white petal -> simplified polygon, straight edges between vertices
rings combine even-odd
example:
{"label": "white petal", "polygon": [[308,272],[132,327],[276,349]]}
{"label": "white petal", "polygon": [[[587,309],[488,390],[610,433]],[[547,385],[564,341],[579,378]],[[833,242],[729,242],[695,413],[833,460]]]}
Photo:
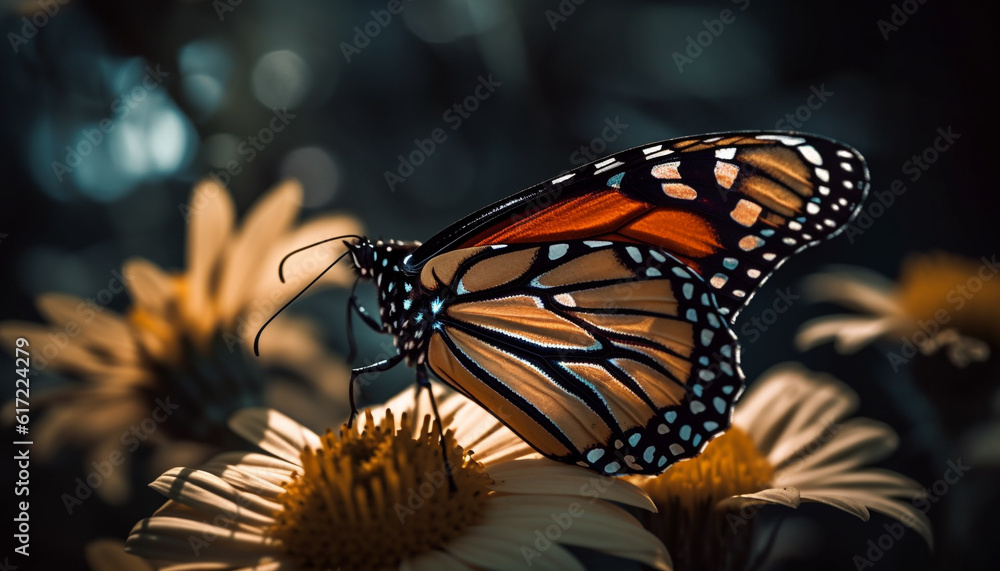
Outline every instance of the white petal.
{"label": "white petal", "polygon": [[779,466],[774,479],[793,486],[795,482],[800,482],[816,478],[820,474],[841,472],[880,460],[895,450],[898,444],[898,438],[893,430],[885,424],[865,418],[857,418],[839,425],[836,433],[824,444],[787,467]]}
{"label": "white petal", "polygon": [[563,464],[544,459],[523,459],[488,466],[487,471],[494,481],[491,488],[497,491],[518,494],[562,495],[581,498],[610,500],[655,512],[656,508],[651,499],[639,488],[626,480],[601,476],[581,467]]}
{"label": "white petal", "polygon": [[742,505],[748,503],[772,503],[794,508],[798,507],[800,503],[800,495],[798,490],[792,487],[787,487],[783,488],[771,488],[752,493],[744,494],[725,499],[719,502],[719,505]]}
{"label": "white petal", "polygon": [[562,544],[587,547],[621,557],[643,562],[659,569],[670,568],[670,559],[660,540],[640,527],[638,520],[621,508],[608,502],[571,496],[509,496],[492,497],[482,525],[514,533],[530,532],[529,538],[520,540],[533,548],[536,541],[545,543],[537,537],[536,530]]}
{"label": "white petal", "polygon": [[837,351],[846,354],[854,353],[877,338],[903,329],[909,321],[897,316],[878,317],[839,315],[832,315],[814,319],[803,324],[796,336],[795,342],[798,350],[806,350],[833,339]]}
{"label": "white petal", "polygon": [[233,451],[220,454],[214,457],[209,461],[209,465],[230,465],[242,470],[273,484],[279,485],[289,480],[293,475],[302,471],[301,467],[271,455],[252,452]]}
{"label": "white petal", "polygon": [[932,549],[934,545],[933,533],[930,522],[926,515],[909,502],[905,502],[868,493],[860,493],[853,496],[856,500],[865,505],[871,510],[882,514],[901,522],[921,535]]}
{"label": "white petal", "polygon": [[[210,473],[220,478],[238,490],[267,499],[272,500],[285,491],[283,485],[291,482],[293,472],[286,472],[287,477],[277,481],[269,471],[256,469],[244,464],[234,465],[227,462],[218,462],[216,458],[213,461],[200,466],[200,470]],[[284,462],[275,458],[276,462]]]}
{"label": "white petal", "polygon": [[262,408],[247,408],[237,412],[230,418],[229,425],[236,433],[270,453],[298,466],[301,452],[305,447],[317,449],[321,446],[320,438],[313,432],[283,414],[272,409]]}
{"label": "white petal", "polygon": [[863,268],[837,266],[831,272],[821,273],[808,277],[803,283],[806,295],[814,301],[829,301],[836,302],[856,310],[885,315],[901,314],[903,310],[896,296],[896,284],[881,275]]}
{"label": "white petal", "polygon": [[59,329],[64,328],[66,324],[72,321],[78,325],[75,341],[113,356],[114,361],[134,364],[139,361],[139,350],[130,326],[119,314],[109,310],[98,311],[91,309],[81,309],[90,303],[73,296],[53,293],[39,295],[36,301],[40,312],[54,325]]}
{"label": "white petal", "polygon": [[184,311],[187,318],[200,334],[207,335],[214,324],[214,315],[211,305],[211,281],[214,276],[219,258],[230,239],[235,215],[233,203],[226,189],[211,179],[205,179],[196,185],[189,203],[188,220],[186,289]]}
{"label": "white petal", "polygon": [[145,558],[210,565],[214,562],[228,566],[245,565],[273,560],[281,554],[275,540],[270,539],[260,533],[235,530],[182,518],[164,517],[153,517],[139,522],[133,528],[126,542],[126,552],[139,555]]}
{"label": "white petal", "polygon": [[800,490],[802,500],[807,501],[821,503],[832,506],[855,516],[865,521],[869,521],[870,515],[865,506],[854,499],[848,494],[822,493],[815,493],[804,490]]}
{"label": "white petal", "polygon": [[481,568],[495,570],[523,569],[531,564],[532,569],[537,565],[542,569],[548,568],[553,570],[564,569],[584,571],[584,567],[557,543],[552,543],[537,560],[529,550],[536,550],[529,542],[534,539],[522,530],[476,526],[469,529],[458,538],[444,546],[445,550],[460,559]]}
{"label": "white petal", "polygon": [[743,429],[751,436],[760,451],[775,461],[771,456],[784,457],[794,452],[786,443],[791,438],[800,438],[804,431],[818,435],[855,409],[857,405],[857,396],[850,388],[830,376],[813,373],[796,364],[786,363],[778,365],[767,371],[752,384],[735,408],[734,425]]}
{"label": "white petal", "polygon": [[211,516],[217,515],[246,526],[265,526],[274,523],[273,515],[281,505],[255,495],[238,490],[220,478],[207,472],[185,468],[175,468],[168,471],[151,483],[150,487],[173,500]]}
{"label": "white petal", "polygon": [[123,265],[123,274],[128,280],[127,288],[134,305],[155,316],[166,316],[170,310],[170,305],[176,300],[177,292],[170,275],[148,260],[141,258],[129,258]]}
{"label": "white petal", "polygon": [[856,490],[887,495],[894,495],[911,497],[923,488],[919,483],[907,477],[892,471],[874,468],[845,472],[838,472],[819,476],[807,482],[810,488],[835,488],[847,490]]}
{"label": "white petal", "polygon": [[277,272],[279,267],[264,264],[262,253],[268,252],[279,238],[284,235],[295,218],[302,203],[302,187],[297,181],[286,181],[260,199],[248,213],[241,227],[226,252],[220,274],[217,298],[220,319],[225,323],[232,322],[245,305],[252,300],[248,285],[255,284],[258,276],[264,271]]}

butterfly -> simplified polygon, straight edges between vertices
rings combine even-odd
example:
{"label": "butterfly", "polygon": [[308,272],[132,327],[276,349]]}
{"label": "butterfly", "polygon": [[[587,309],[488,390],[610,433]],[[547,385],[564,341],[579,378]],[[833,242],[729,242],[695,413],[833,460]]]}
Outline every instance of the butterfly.
{"label": "butterfly", "polygon": [[789,256],[841,232],[857,213],[870,185],[864,158],[852,148],[824,137],[788,132],[731,132],[674,139],[633,148],[575,169],[481,209],[424,242],[374,241],[358,236],[330,238],[343,239],[361,281],[372,281],[377,289],[379,320],[365,311],[352,291],[347,309],[377,331],[392,336],[397,355],[352,371],[352,383],[359,375],[384,371],[402,362],[416,369],[418,387],[428,387],[430,374],[490,411],[542,455],[609,475],[658,474],[676,462],[697,455],[712,438],[729,428],[733,406],[745,386],[733,321],[761,285]]}

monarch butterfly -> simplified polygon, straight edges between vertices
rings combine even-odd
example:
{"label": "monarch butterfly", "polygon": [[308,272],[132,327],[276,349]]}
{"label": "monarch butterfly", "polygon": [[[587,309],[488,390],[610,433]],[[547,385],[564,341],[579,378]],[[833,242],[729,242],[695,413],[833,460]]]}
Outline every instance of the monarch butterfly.
{"label": "monarch butterfly", "polygon": [[870,184],[864,158],[852,148],[819,136],[782,132],[732,132],[674,139],[633,148],[575,169],[477,211],[424,242],[374,241],[356,235],[328,239],[343,239],[361,281],[373,281],[378,289],[379,320],[360,307],[353,290],[347,308],[377,331],[392,335],[397,355],[353,371],[352,383],[361,374],[388,370],[403,361],[416,369],[418,387],[429,387],[429,373],[487,409],[543,455],[610,475],[660,473],[677,461],[697,455],[709,440],[729,427],[733,404],[744,387],[733,321],[763,281],[792,254],[839,233],[858,211]]}

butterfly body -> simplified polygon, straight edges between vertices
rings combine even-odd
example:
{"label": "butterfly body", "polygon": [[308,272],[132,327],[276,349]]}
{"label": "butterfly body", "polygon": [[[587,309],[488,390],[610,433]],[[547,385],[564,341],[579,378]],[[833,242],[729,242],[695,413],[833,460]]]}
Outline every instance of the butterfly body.
{"label": "butterfly body", "polygon": [[790,256],[841,231],[857,212],[870,184],[864,160],[855,150],[828,139],[803,134],[758,132],[709,135],[665,141],[631,149],[576,169],[489,206],[461,220],[425,242],[372,242],[363,237],[347,244],[360,278],[376,282],[381,320],[370,319],[351,296],[352,309],[378,331],[392,335],[398,355],[355,371],[353,375],[385,370],[402,361],[415,368],[422,387],[431,374],[482,405],[544,455],[611,475],[660,473],[675,462],[697,455],[709,440],[729,427],[733,405],[744,387],[734,326],[736,316],[768,276]]}

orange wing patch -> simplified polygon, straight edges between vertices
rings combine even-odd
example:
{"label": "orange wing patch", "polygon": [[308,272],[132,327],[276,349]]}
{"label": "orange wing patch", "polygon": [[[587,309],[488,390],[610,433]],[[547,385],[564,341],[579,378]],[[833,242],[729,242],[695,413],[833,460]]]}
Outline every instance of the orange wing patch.
{"label": "orange wing patch", "polygon": [[438,283],[434,276],[436,275],[442,282],[447,283],[451,282],[460,265],[465,261],[485,249],[485,247],[480,247],[476,248],[469,248],[452,251],[435,257],[433,264],[428,264],[422,269],[420,277],[421,285],[428,290],[432,290],[437,289]]}
{"label": "orange wing patch", "polygon": [[546,243],[577,239],[584,239],[615,231],[622,223],[649,210],[652,206],[646,203],[629,199],[616,190],[607,190],[558,202],[539,211],[526,216],[516,223],[482,232],[464,243],[463,247],[500,244],[530,243],[539,241],[539,236],[544,236]]}

